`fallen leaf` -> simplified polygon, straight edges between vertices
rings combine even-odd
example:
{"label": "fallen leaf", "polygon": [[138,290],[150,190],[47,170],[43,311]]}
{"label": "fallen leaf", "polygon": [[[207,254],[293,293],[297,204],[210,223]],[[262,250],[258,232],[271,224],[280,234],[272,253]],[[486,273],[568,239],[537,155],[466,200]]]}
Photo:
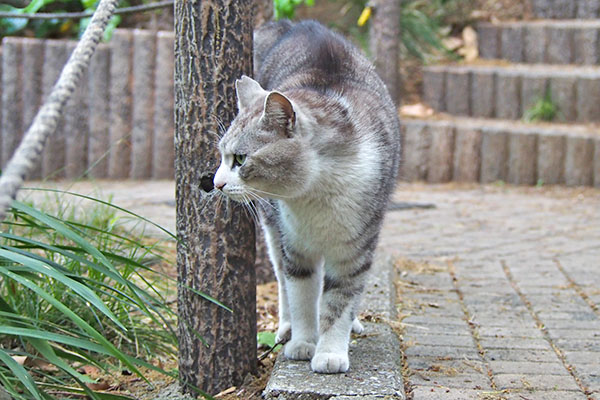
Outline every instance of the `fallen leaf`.
{"label": "fallen leaf", "polygon": [[400,114],[404,116],[418,118],[430,117],[434,113],[433,109],[427,106],[422,103],[417,103],[410,105],[405,105],[400,107]]}
{"label": "fallen leaf", "polygon": [[100,381],[96,383],[87,383],[86,386],[92,390],[106,390],[110,388],[110,386],[107,382],[103,381]]}
{"label": "fallen leaf", "polygon": [[12,356],[13,360],[17,362],[19,365],[24,366],[27,361],[28,357],[26,356]]}

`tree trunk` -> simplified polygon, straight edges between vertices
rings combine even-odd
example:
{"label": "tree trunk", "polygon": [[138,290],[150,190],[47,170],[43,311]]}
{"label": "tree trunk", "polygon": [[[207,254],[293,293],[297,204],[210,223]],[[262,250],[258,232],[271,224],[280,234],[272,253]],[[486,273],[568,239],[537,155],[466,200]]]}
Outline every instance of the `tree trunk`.
{"label": "tree trunk", "polygon": [[399,93],[399,55],[400,29],[400,22],[401,0],[372,0],[371,3],[374,8],[373,16],[370,25],[370,47],[377,72],[385,84],[394,103],[398,106],[400,102]]}
{"label": "tree trunk", "polygon": [[255,3],[255,7],[254,26],[258,27],[267,22],[273,19],[274,7],[273,0],[257,0],[253,3]]}
{"label": "tree trunk", "polygon": [[[175,6],[176,30],[175,57],[175,147],[177,230],[180,241],[178,245],[179,371],[185,393],[193,392],[192,385],[210,393],[215,393],[241,383],[245,375],[256,369],[256,334],[255,241],[253,221],[239,204],[202,191],[200,183],[202,177],[210,182],[218,166],[217,135],[222,133],[220,126],[227,126],[236,115],[235,79],[252,73],[252,0],[213,0],[191,1],[177,0]],[[233,309],[233,314],[204,299],[189,288],[209,294]],[[206,341],[205,345],[198,337],[198,333]]]}

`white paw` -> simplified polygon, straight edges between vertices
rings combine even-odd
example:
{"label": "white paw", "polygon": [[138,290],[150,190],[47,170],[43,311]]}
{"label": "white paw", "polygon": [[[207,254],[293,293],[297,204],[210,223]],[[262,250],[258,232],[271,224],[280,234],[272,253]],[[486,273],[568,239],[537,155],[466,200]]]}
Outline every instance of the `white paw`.
{"label": "white paw", "polygon": [[349,362],[348,355],[343,353],[338,353],[324,352],[315,354],[311,362],[311,368],[314,372],[331,374],[336,373],[341,373],[346,372],[349,368]]}
{"label": "white paw", "polygon": [[313,356],[315,352],[316,344],[300,340],[291,340],[285,345],[284,352],[285,356],[289,359],[298,360],[310,360]]}
{"label": "white paw", "polygon": [[280,321],[275,340],[276,343],[284,343],[288,342],[291,338],[291,323],[289,322],[284,322]]}
{"label": "white paw", "polygon": [[352,323],[352,332],[357,334],[361,334],[364,330],[364,327],[357,318],[355,318]]}

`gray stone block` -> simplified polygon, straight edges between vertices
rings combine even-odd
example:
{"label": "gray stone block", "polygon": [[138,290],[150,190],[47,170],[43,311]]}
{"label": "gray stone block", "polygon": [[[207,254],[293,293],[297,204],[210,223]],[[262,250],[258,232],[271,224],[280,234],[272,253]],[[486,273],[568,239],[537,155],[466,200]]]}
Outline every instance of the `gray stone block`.
{"label": "gray stone block", "polygon": [[134,179],[142,179],[149,178],[152,173],[152,157],[154,98],[154,72],[156,57],[156,47],[155,34],[150,31],[135,29],[133,33],[133,71],[132,98],[133,102],[132,113],[133,122],[131,136],[131,164],[130,177]]}
{"label": "gray stone block", "polygon": [[455,135],[454,163],[453,174],[453,180],[461,182],[478,182],[479,178],[481,161],[481,132],[477,129],[465,127],[457,127]]}
{"label": "gray stone block", "polygon": [[445,99],[446,71],[441,67],[428,67],[424,69],[423,83],[424,99],[427,104],[435,110],[439,112],[442,112],[446,110],[445,105],[446,104]]}
{"label": "gray stone block", "polygon": [[574,48],[573,63],[581,65],[595,65],[600,61],[600,57],[598,45],[599,45],[599,33],[600,31],[598,27],[589,27],[583,26],[574,30],[573,35],[574,39],[573,40]]}
{"label": "gray stone block", "polygon": [[550,80],[550,88],[552,100],[558,108],[558,114],[557,121],[574,121],[576,118],[576,108],[575,110],[576,102],[575,91],[577,78],[573,75],[564,73],[566,74],[554,74]]}
{"label": "gray stone block", "polygon": [[514,131],[509,135],[508,142],[509,153],[508,160],[508,173],[507,182],[515,184],[522,184],[531,185],[536,183],[536,164],[537,136],[531,132],[525,131]]}
{"label": "gray stone block", "polygon": [[501,128],[489,127],[491,128],[482,128],[481,167],[481,183],[489,183],[497,181],[506,181],[507,177],[508,147],[508,134]]}
{"label": "gray stone block", "polygon": [[117,128],[110,125],[111,118],[110,111],[110,106],[111,102],[121,103],[120,99],[114,97],[111,101],[110,84],[111,78],[110,74],[111,66],[110,68],[111,55],[110,48],[105,44],[100,44],[93,56],[88,73],[89,103],[89,131],[88,146],[87,150],[88,154],[88,176],[95,178],[105,178],[109,177],[109,156],[112,150],[110,140],[110,131]]}
{"label": "gray stone block", "polygon": [[552,8],[553,0],[531,0],[532,8],[533,13],[535,17],[544,19],[553,17],[552,12]]}
{"label": "gray stone block", "polygon": [[495,104],[494,103],[495,99],[494,95],[495,87],[495,78],[493,69],[482,69],[471,75],[471,115],[477,117],[492,118],[494,115]]}
{"label": "gray stone block", "polygon": [[528,63],[543,63],[546,59],[547,35],[546,36],[547,27],[543,24],[530,24],[526,26],[524,34],[524,61]]}
{"label": "gray stone block", "polygon": [[577,121],[582,122],[600,122],[600,74],[594,74],[590,75],[581,75],[577,81],[577,102],[576,106],[577,116]]}
{"label": "gray stone block", "polygon": [[[65,177],[68,179],[76,179],[82,177],[86,169],[87,156],[88,122],[88,102],[87,73],[86,69],[70,100],[66,106],[66,110],[64,114],[65,154]],[[68,53],[71,54],[75,48],[77,42],[73,41],[69,41],[67,47]]]}
{"label": "gray stone block", "polygon": [[539,101],[544,98],[548,88],[548,80],[545,75],[536,71],[524,71],[521,86],[521,110],[520,115],[525,116],[528,110],[529,110]]}
{"label": "gray stone block", "polygon": [[564,169],[565,149],[566,141],[565,136],[560,133],[547,131],[538,135],[537,150],[537,178],[545,184],[555,184],[564,183],[564,177],[563,173]]}
{"label": "gray stone block", "polygon": [[445,110],[452,115],[461,115],[465,116],[470,115],[470,71],[467,69],[455,69],[453,70],[447,71],[446,78],[445,98],[446,104]]}
{"label": "gray stone block", "polygon": [[499,50],[500,48],[500,27],[491,23],[481,23],[477,25],[478,41],[479,56],[484,59],[498,59],[500,54]]}
{"label": "gray stone block", "polygon": [[419,121],[405,121],[403,126],[404,140],[402,148],[403,153],[402,162],[399,179],[410,181],[424,180],[427,176],[427,167],[429,163],[428,159],[430,142],[429,137],[429,132],[426,123]]}
{"label": "gray stone block", "polygon": [[600,139],[596,138],[595,140],[594,138],[594,167],[593,165],[594,185],[596,187],[600,187]]}
{"label": "gray stone block", "polygon": [[582,19],[595,19],[599,17],[600,11],[600,2],[597,0],[579,0],[577,10],[577,18]]}
{"label": "gray stone block", "polygon": [[152,166],[152,177],[155,179],[173,179],[174,175],[174,89],[173,77],[174,71],[174,34],[171,32],[160,32],[157,34],[156,67],[155,73],[154,126],[153,157]]}
{"label": "gray stone block", "polygon": [[335,396],[354,396],[359,399],[368,396],[378,396],[393,399],[404,399],[403,384],[400,365],[400,343],[395,335],[387,325],[366,324],[366,334],[356,340],[356,344],[350,347],[350,369],[347,373],[331,375],[312,373],[308,362],[286,360],[282,353],[278,359],[263,395],[267,399],[325,399]]}
{"label": "gray stone block", "polygon": [[2,169],[4,168],[12,156],[21,139],[23,133],[23,129],[21,117],[22,104],[21,81],[21,71],[23,63],[22,56],[22,48],[20,39],[7,37],[2,42],[2,119],[2,124],[1,153],[0,151]]}
{"label": "gray stone block", "polygon": [[570,64],[573,59],[573,49],[572,45],[573,37],[573,31],[570,26],[553,25],[547,29],[548,39],[546,57],[546,62],[553,64]]}
{"label": "gray stone block", "polygon": [[503,69],[498,69],[496,76],[496,110],[495,114],[497,118],[506,119],[519,119],[521,115],[520,104],[520,77],[518,71]]}
{"label": "gray stone block", "polygon": [[115,179],[123,179],[128,177],[131,163],[130,145],[132,124],[131,98],[132,44],[132,36],[129,30],[115,30],[111,39],[110,80],[110,118],[109,133],[111,149],[109,156],[109,177]]}
{"label": "gray stone block", "polygon": [[557,19],[570,19],[575,18],[576,14],[576,8],[578,1],[576,0],[553,0],[553,17]]}
{"label": "gray stone block", "polygon": [[[52,136],[48,138],[42,156],[42,176],[45,178],[51,178],[55,179],[64,177],[65,153],[65,149],[66,145],[64,133],[64,118],[61,117],[56,130]],[[47,99],[65,64],[68,58],[67,47],[67,42],[62,40],[45,40],[45,52],[43,72],[43,87],[44,99]]]}
{"label": "gray stone block", "polygon": [[594,143],[591,138],[581,137],[567,137],[566,142],[565,169],[565,183],[569,186],[591,185],[593,181]]}
{"label": "gray stone block", "polygon": [[513,62],[518,63],[523,61],[524,51],[524,30],[522,26],[518,24],[510,24],[512,25],[507,25],[501,30],[500,37],[500,58]]}
{"label": "gray stone block", "polygon": [[[32,123],[41,105],[42,97],[42,93],[41,89],[43,85],[42,80],[43,71],[44,49],[43,40],[27,38],[22,38],[23,53],[22,74],[22,97],[23,101],[22,114],[22,131],[25,133]],[[41,160],[38,160],[35,164],[33,169],[27,179],[41,179]]]}
{"label": "gray stone block", "polygon": [[428,182],[434,183],[449,182],[452,178],[454,144],[454,129],[452,125],[448,123],[442,124],[430,125],[429,129],[430,139],[430,145],[428,158],[429,162],[427,178]]}

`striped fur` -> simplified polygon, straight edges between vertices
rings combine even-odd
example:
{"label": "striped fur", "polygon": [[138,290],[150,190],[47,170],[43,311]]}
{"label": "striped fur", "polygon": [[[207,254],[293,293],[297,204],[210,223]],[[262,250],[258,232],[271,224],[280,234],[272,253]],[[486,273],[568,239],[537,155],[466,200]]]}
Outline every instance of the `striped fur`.
{"label": "striped fur", "polygon": [[[312,370],[322,373],[338,373],[348,370],[348,342],[351,329],[362,330],[356,318],[366,275],[371,266],[385,209],[396,179],[400,150],[400,133],[396,110],[383,84],[366,58],[349,42],[316,22],[308,21],[295,23],[284,21],[265,25],[255,33],[255,81],[245,76],[237,82],[239,114],[218,145],[223,159],[214,179],[215,187],[234,200],[253,202],[259,214],[279,283],[280,297],[280,316],[279,339],[292,335],[285,348],[286,357],[297,359],[311,359]],[[242,165],[235,161],[235,155],[245,155]]]}

